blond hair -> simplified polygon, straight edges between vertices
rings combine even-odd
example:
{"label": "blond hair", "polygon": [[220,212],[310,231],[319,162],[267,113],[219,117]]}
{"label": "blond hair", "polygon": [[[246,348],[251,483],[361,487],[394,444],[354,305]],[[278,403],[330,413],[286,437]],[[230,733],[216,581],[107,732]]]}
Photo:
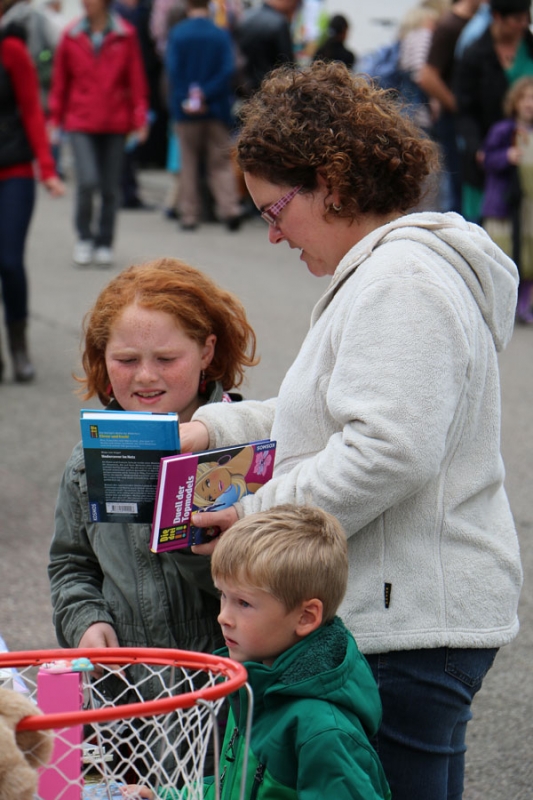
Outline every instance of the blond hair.
{"label": "blond hair", "polygon": [[323,602],[323,622],[333,619],[346,592],[348,573],[347,540],[343,528],[334,516],[316,507],[289,505],[282,505],[244,517],[222,535],[212,555],[211,568],[214,581],[219,579],[233,581],[269,592],[290,611],[306,600],[317,598]]}
{"label": "blond hair", "polygon": [[513,82],[505,94],[503,102],[503,110],[506,117],[512,118],[516,117],[518,109],[518,104],[527,90],[533,87],[533,76],[528,75],[520,78]]}

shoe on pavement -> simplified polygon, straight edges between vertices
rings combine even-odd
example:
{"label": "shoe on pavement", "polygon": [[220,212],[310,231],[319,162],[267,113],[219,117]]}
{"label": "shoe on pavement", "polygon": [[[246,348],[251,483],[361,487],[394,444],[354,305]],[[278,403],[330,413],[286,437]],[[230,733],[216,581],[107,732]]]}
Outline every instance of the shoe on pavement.
{"label": "shoe on pavement", "polygon": [[93,257],[93,243],[89,240],[80,240],[75,243],[73,254],[73,260],[75,264],[82,266],[86,266],[91,264]]}
{"label": "shoe on pavement", "polygon": [[226,228],[231,232],[235,232],[239,230],[241,226],[243,220],[242,216],[234,216],[229,218],[225,220]]}
{"label": "shoe on pavement", "polygon": [[113,253],[111,248],[104,246],[100,246],[95,249],[94,256],[94,261],[97,266],[111,266],[113,263]]}
{"label": "shoe on pavement", "polygon": [[122,208],[131,210],[152,211],[156,208],[154,205],[146,203],[141,199],[137,197],[134,197],[122,203]]}

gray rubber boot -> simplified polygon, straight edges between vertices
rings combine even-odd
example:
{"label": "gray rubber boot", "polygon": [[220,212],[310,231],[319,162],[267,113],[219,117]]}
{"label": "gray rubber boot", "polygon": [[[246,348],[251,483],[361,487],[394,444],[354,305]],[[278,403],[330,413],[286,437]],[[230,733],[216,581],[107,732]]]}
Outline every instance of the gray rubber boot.
{"label": "gray rubber boot", "polygon": [[19,320],[15,322],[8,323],[7,328],[8,333],[9,347],[13,363],[14,377],[17,382],[28,382],[33,380],[35,376],[35,370],[30,360],[28,352],[26,337],[26,332],[27,324],[26,320]]}

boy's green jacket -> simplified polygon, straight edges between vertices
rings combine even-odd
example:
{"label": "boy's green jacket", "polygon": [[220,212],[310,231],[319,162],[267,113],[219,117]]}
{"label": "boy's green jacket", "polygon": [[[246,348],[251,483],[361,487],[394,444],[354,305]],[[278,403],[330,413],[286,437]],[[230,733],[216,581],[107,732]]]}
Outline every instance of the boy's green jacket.
{"label": "boy's green jacket", "polygon": [[[381,719],[381,702],[371,670],[352,636],[338,617],[280,655],[271,667],[253,662],[245,663],[254,695],[253,722],[244,800],[323,800],[329,796],[338,800],[388,800],[390,793],[380,762],[368,739],[377,732]],[[221,800],[238,800],[242,774],[248,694],[244,688],[230,697],[231,709],[221,756]],[[205,798],[215,798],[214,784],[206,785]],[[225,648],[219,654],[228,655]]]}

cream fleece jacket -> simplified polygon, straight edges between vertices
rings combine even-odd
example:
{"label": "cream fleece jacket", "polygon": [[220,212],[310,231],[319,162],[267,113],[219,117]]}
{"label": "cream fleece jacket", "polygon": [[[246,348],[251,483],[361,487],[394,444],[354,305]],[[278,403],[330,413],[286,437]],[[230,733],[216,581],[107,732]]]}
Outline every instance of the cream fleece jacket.
{"label": "cream fleece jacket", "polygon": [[342,522],[349,540],[350,574],[348,591],[340,613],[364,653],[432,647],[497,647],[510,641],[518,631],[517,606],[522,577],[517,537],[504,486],[504,468],[500,452],[500,389],[497,353],[509,342],[513,329],[518,277],[516,267],[479,227],[454,214],[411,214],[374,231],[349,251],[338,266],[330,284],[313,311],[310,329],[274,400],[205,406],[194,415],[209,428],[210,448],[270,436],[278,442],[275,477],[254,496],[243,498],[244,514],[287,502],[314,504],[334,514]]}

